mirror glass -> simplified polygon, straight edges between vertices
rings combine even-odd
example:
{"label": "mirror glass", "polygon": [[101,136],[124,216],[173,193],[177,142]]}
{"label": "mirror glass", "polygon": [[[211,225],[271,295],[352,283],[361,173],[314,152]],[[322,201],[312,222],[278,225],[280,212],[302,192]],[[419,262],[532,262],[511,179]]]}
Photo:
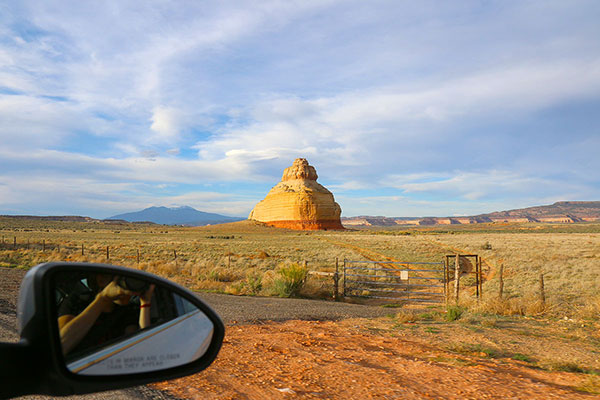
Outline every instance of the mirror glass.
{"label": "mirror glass", "polygon": [[186,364],[200,358],[207,350],[211,341],[214,326],[211,320],[193,304],[165,286],[152,284],[144,278],[86,271],[85,268],[58,272],[53,275],[52,284],[56,306],[56,318],[63,353],[68,369],[74,373],[84,375],[120,375],[160,370]]}

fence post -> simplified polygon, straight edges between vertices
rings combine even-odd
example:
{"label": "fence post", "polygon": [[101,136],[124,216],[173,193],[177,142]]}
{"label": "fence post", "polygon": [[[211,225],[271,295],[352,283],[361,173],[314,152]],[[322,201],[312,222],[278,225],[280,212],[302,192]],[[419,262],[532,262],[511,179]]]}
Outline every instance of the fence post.
{"label": "fence post", "polygon": [[141,250],[137,249],[137,264],[141,263],[140,262],[140,251]]}
{"label": "fence post", "polygon": [[230,268],[231,262],[231,254],[232,253],[228,252],[228,268]]}
{"label": "fence post", "polygon": [[448,304],[449,296],[449,278],[450,280],[449,271],[449,260],[448,256],[445,256],[444,263],[444,289],[446,306]]}
{"label": "fence post", "polygon": [[16,249],[17,244],[17,240],[15,235],[14,238],[13,245],[13,249]]}
{"label": "fence post", "polygon": [[346,260],[344,257],[343,270],[343,291],[342,293],[343,297],[346,297]]}
{"label": "fence post", "polygon": [[107,246],[106,249],[106,259],[108,260],[110,259],[109,250],[109,246]]}
{"label": "fence post", "polygon": [[459,290],[460,270],[460,255],[456,253],[455,264],[455,274],[454,278],[455,284],[455,302],[458,306],[459,298]]}
{"label": "fence post", "polygon": [[479,258],[476,254],[475,259],[475,270],[476,290],[476,295],[478,302],[479,300],[480,295],[479,292]]}
{"label": "fence post", "polygon": [[45,242],[45,238],[43,241],[43,252],[45,252],[46,248]]}
{"label": "fence post", "polygon": [[544,274],[542,273],[540,273],[540,280],[539,284],[540,288],[540,300],[544,306],[546,299],[545,295],[544,280]]}
{"label": "fence post", "polygon": [[444,289],[444,295],[446,307],[448,304],[448,259],[446,256],[443,262],[442,262],[444,278],[443,277]]}
{"label": "fence post", "polygon": [[502,299],[503,295],[503,289],[504,285],[503,278],[503,264],[500,265],[499,278],[499,292],[498,296],[500,300]]}
{"label": "fence post", "polygon": [[479,269],[479,295],[481,299],[483,296],[483,289],[482,270],[482,261],[481,257],[478,257]]}
{"label": "fence post", "polygon": [[81,255],[84,256],[84,245],[82,242],[81,249]]}
{"label": "fence post", "polygon": [[338,258],[336,256],[335,261],[336,270],[333,277],[334,283],[334,300],[337,301],[338,301],[338,296],[339,268]]}

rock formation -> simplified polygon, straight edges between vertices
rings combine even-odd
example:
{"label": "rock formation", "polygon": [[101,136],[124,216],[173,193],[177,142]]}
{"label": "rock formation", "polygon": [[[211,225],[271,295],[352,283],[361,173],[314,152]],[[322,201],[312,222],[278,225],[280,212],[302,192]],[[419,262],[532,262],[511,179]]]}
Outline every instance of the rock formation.
{"label": "rock formation", "polygon": [[249,215],[249,219],[259,221],[272,226],[286,228],[302,230],[337,229],[344,229],[340,220],[341,208],[335,201],[332,193],[316,181],[318,177],[315,168],[309,165],[306,159],[300,157],[294,161],[292,166],[285,169],[281,182],[272,188],[265,198],[256,205]]}

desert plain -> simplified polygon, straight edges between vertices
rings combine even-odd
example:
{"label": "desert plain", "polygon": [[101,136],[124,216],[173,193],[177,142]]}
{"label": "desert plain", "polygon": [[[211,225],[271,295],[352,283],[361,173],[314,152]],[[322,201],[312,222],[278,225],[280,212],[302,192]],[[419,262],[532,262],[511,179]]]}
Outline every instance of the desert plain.
{"label": "desert plain", "polygon": [[[76,261],[105,262],[144,270],[166,277],[198,292],[229,294],[241,302],[252,297],[286,296],[277,285],[282,270],[292,265],[305,266],[312,272],[334,272],[337,260],[416,261],[439,262],[448,254],[478,254],[482,259],[483,280],[481,300],[476,298],[473,278],[465,276],[458,305],[453,300],[447,304],[406,304],[357,298],[340,300],[384,309],[384,317],[308,318],[271,321],[267,319],[226,320],[227,332],[223,348],[214,365],[200,374],[152,386],[179,398],[474,398],[595,398],[600,392],[600,224],[501,223],[453,226],[404,227],[302,232],[270,227],[248,221],[197,228],[139,224],[31,219],[0,217],[0,267],[25,270],[44,261]],[[310,274],[294,296],[331,305],[333,284],[329,275]],[[544,302],[540,297],[539,278],[544,275]],[[504,287],[500,298],[500,268]]]}

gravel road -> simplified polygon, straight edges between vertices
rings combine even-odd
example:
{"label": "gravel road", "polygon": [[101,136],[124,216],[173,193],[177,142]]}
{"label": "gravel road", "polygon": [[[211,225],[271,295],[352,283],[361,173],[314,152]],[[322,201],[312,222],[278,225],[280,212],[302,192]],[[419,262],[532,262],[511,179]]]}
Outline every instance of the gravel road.
{"label": "gravel road", "polygon": [[246,297],[209,293],[198,293],[198,295],[216,311],[227,325],[239,323],[249,323],[268,320],[272,321],[299,320],[336,320],[350,318],[386,316],[395,311],[395,309],[376,306],[369,306],[328,301],[317,300],[262,297]]}
{"label": "gravel road", "polygon": [[[226,325],[250,323],[267,320],[274,321],[282,321],[294,319],[311,320],[334,320],[357,317],[369,317],[384,316],[390,314],[393,310],[380,307],[349,304],[315,300],[254,297],[245,297],[208,293],[199,293],[199,296],[219,313]],[[16,329],[16,305],[20,283],[26,271],[19,269],[0,268],[0,341],[9,342],[19,341]],[[127,389],[80,396],[65,397],[65,399],[96,399],[100,400],[113,399],[153,399],[176,400],[177,398],[145,386],[141,386]],[[24,396],[19,399],[51,399],[45,396]]]}

